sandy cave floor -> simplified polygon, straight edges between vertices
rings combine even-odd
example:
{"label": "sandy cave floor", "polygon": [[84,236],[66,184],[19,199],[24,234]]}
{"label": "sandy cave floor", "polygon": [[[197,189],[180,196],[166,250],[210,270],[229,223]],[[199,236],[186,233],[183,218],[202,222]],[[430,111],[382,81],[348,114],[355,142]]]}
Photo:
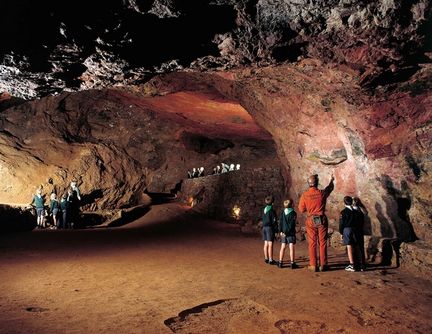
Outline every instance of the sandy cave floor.
{"label": "sandy cave floor", "polygon": [[330,249],[329,255],[332,270],[324,273],[312,273],[306,269],[307,242],[297,243],[298,260],[301,268],[294,270],[267,265],[263,262],[262,243],[259,237],[242,235],[235,225],[202,219],[176,203],[154,206],[145,216],[134,222],[119,228],[102,228],[68,231],[38,231],[0,236],[0,333],[300,333],[432,333],[432,321],[430,315],[432,303],[432,282],[414,277],[399,269],[375,267],[363,273],[350,273],[343,270],[346,259],[345,254]]}

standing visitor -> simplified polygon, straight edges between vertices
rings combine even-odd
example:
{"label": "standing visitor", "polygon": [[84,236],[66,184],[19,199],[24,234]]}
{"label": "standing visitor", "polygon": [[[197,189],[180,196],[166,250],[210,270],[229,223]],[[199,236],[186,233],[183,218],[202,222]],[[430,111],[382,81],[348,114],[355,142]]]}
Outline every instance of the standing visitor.
{"label": "standing visitor", "polygon": [[[323,271],[327,270],[327,247],[328,225],[328,221],[325,214],[326,200],[334,188],[334,179],[333,174],[328,185],[324,190],[317,189],[319,181],[317,174],[309,176],[308,181],[309,189],[302,194],[299,204],[299,213],[307,212],[306,229],[308,243],[309,259],[309,269],[313,271]],[[317,243],[319,243],[319,266],[318,268],[317,253]]]}
{"label": "standing visitor", "polygon": [[344,196],[344,202],[345,208],[340,212],[339,225],[339,230],[343,244],[347,247],[347,251],[349,262],[345,269],[346,271],[355,272],[355,266],[354,249],[357,244],[355,233],[356,225],[355,218],[352,206],[353,202],[352,198],[349,196]]}
{"label": "standing visitor", "polygon": [[37,228],[41,228],[44,227],[44,213],[45,215],[44,209],[45,201],[45,197],[42,193],[42,187],[38,187],[36,191],[36,194],[34,195],[30,204],[30,206],[34,206],[36,210],[37,220]]}
{"label": "standing visitor", "polygon": [[51,193],[50,200],[50,210],[53,221],[53,228],[60,228],[60,224],[59,224],[57,219],[58,217],[59,207],[59,203],[57,199],[57,197],[55,193]]}
{"label": "standing visitor", "polygon": [[262,226],[263,224],[262,230],[264,245],[264,253],[265,263],[274,264],[275,262],[273,259],[273,244],[275,237],[276,232],[277,234],[277,224],[276,213],[273,207],[273,196],[269,196],[265,198],[265,202],[266,206],[264,208],[262,218]]}
{"label": "standing visitor", "polygon": [[295,261],[295,256],[296,232],[295,228],[296,228],[297,215],[293,208],[293,200],[289,199],[284,201],[284,210],[281,212],[279,224],[279,229],[281,240],[281,246],[279,256],[278,267],[281,268],[283,267],[283,259],[285,251],[286,245],[289,244],[290,260],[290,265],[291,269],[297,268]]}

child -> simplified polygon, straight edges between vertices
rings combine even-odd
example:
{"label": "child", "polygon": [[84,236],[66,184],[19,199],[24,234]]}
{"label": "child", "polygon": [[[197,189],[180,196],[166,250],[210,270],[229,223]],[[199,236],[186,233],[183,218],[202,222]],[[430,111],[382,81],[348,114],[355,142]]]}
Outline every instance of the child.
{"label": "child", "polygon": [[57,221],[58,214],[59,208],[59,203],[57,199],[57,197],[55,193],[52,193],[50,197],[50,210],[53,221],[53,228],[58,228],[60,227]]}
{"label": "child", "polygon": [[364,245],[364,223],[365,209],[358,197],[353,197],[353,211],[355,219],[355,235],[358,245],[360,252],[360,271],[364,271],[366,267],[366,259]]}
{"label": "child", "polygon": [[36,191],[36,194],[34,195],[30,204],[30,206],[32,206],[34,202],[35,205],[37,217],[37,228],[42,228],[44,224],[44,210],[45,198],[43,194],[42,193],[42,187],[38,187]]}
{"label": "child", "polygon": [[357,246],[356,245],[355,234],[355,219],[352,207],[353,199],[349,196],[345,196],[344,199],[345,208],[341,211],[340,215],[339,226],[339,231],[341,234],[341,238],[343,242],[347,247],[348,258],[349,260],[349,265],[345,269],[346,271],[355,272],[354,254],[353,247]]}
{"label": "child", "polygon": [[290,258],[291,265],[291,269],[294,269],[298,267],[295,262],[295,250],[294,246],[296,243],[296,238],[295,231],[297,215],[293,208],[293,200],[289,199],[283,202],[284,206],[284,210],[281,212],[279,229],[281,240],[281,247],[279,256],[278,267],[281,268],[283,267],[283,259],[285,251],[286,244],[289,244]]}
{"label": "child", "polygon": [[263,232],[264,247],[264,251],[265,263],[274,264],[275,262],[273,259],[273,244],[277,230],[276,214],[272,206],[273,202],[273,196],[269,196],[265,198],[265,203],[266,205],[263,211],[262,221],[263,227],[262,234]]}

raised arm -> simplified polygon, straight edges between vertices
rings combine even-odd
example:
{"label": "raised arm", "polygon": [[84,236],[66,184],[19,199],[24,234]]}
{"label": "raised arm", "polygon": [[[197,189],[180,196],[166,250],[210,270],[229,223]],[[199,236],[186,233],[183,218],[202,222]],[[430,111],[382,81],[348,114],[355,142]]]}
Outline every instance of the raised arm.
{"label": "raised arm", "polygon": [[326,188],[325,187],[324,191],[326,195],[327,196],[331,195],[330,194],[334,189],[334,177],[335,176],[331,175],[330,181]]}

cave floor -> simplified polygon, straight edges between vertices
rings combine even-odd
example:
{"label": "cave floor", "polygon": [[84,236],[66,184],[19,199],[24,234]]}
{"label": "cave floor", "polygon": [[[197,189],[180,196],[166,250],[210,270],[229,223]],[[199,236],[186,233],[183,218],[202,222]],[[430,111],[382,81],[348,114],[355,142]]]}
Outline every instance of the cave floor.
{"label": "cave floor", "polygon": [[295,270],[268,265],[263,262],[261,241],[259,237],[242,235],[236,225],[202,219],[178,204],[155,205],[143,218],[119,228],[99,228],[69,231],[40,231],[0,235],[0,333],[270,333],[431,333],[432,282],[414,277],[400,269],[376,267],[362,273],[344,272],[345,255],[332,249],[328,252],[332,271],[314,274],[306,269],[306,242],[297,243],[297,251],[300,268]]}

